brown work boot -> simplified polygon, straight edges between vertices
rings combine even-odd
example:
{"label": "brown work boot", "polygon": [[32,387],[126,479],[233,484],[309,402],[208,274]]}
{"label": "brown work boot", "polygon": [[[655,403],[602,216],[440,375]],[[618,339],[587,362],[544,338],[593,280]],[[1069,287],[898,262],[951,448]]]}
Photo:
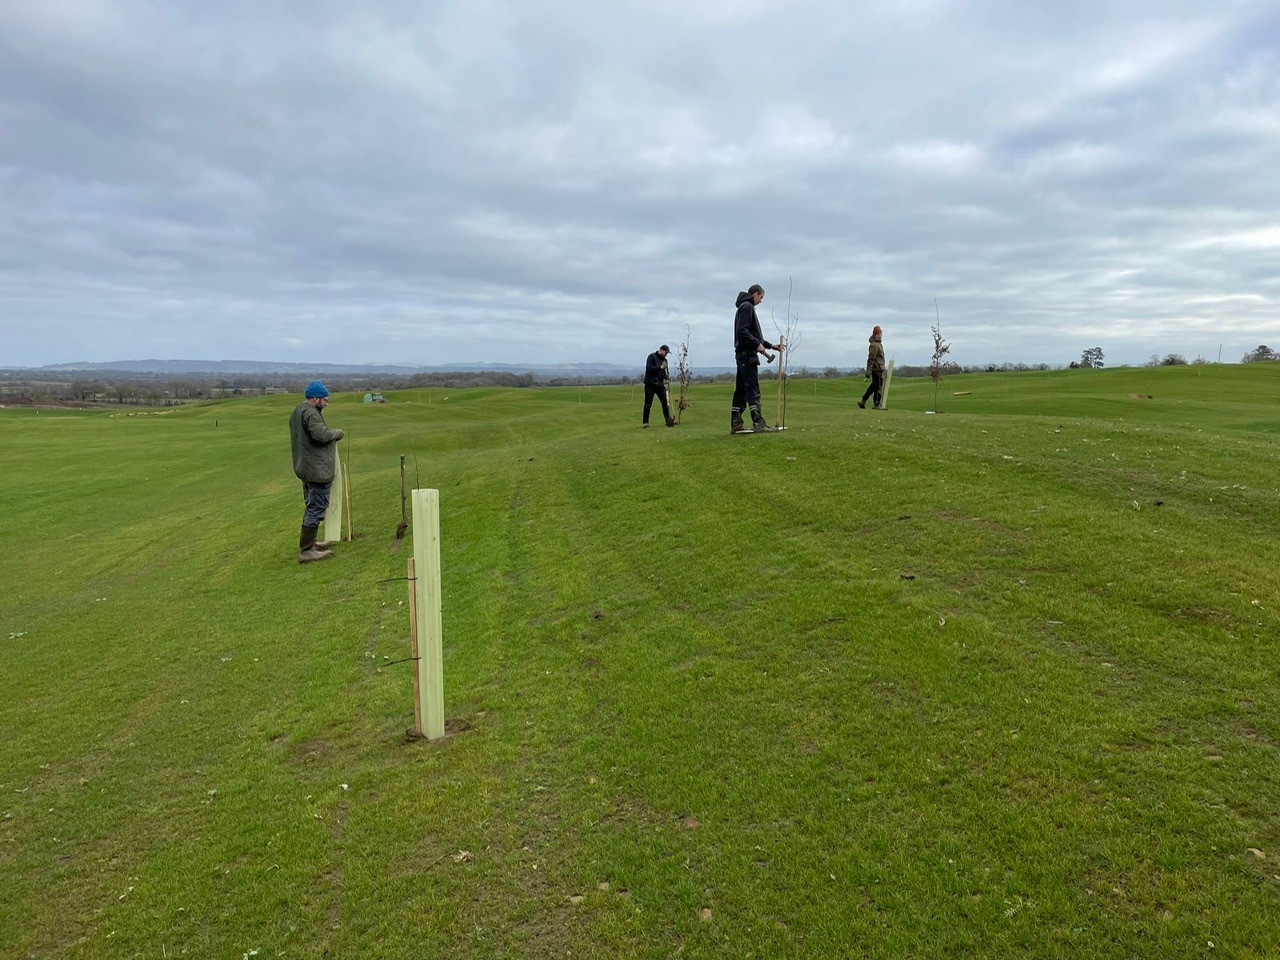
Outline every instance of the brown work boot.
{"label": "brown work boot", "polygon": [[770,426],[764,419],[753,422],[753,432],[759,433],[768,432],[777,432],[778,427]]}
{"label": "brown work boot", "polygon": [[866,403],[865,399],[857,401],[857,407],[864,409],[866,408]]}
{"label": "brown work boot", "polygon": [[332,550],[318,550],[316,545],[305,550],[299,551],[298,562],[301,564],[321,560],[329,559],[334,555]]}

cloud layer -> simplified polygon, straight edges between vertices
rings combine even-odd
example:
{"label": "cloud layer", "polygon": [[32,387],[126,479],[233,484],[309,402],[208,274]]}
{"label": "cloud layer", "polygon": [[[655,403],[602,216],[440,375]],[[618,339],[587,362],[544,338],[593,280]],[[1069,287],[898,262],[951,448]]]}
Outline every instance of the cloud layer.
{"label": "cloud layer", "polygon": [[691,330],[694,365],[728,366],[733,297],[753,281],[770,291],[762,313],[783,317],[789,283],[804,339],[796,362],[860,366],[870,325],[879,323],[900,363],[927,360],[935,299],[958,362],[1067,362],[1099,344],[1111,362],[1140,362],[1153,352],[1234,360],[1256,344],[1279,341],[1280,257],[1280,10],[1265,2],[1014,3],[931,0],[876,4],[648,0],[621,8],[575,0],[530,5],[486,0],[305,5],[49,0],[0,6],[0,365],[157,356],[342,362],[631,361]]}

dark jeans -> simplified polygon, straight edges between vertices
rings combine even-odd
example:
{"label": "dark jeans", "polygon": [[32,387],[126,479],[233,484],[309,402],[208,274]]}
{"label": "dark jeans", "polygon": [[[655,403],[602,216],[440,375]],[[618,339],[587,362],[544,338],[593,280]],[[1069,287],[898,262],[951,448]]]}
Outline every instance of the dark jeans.
{"label": "dark jeans", "polygon": [[735,416],[740,417],[743,411],[750,408],[758,412],[761,402],[760,389],[758,377],[758,361],[755,356],[737,359],[737,372],[732,404],[732,410]]}
{"label": "dark jeans", "polygon": [[874,406],[878,408],[882,405],[883,377],[883,373],[873,371],[871,375],[871,383],[862,397],[862,401],[865,405],[866,400],[874,394]]}
{"label": "dark jeans", "polygon": [[669,422],[673,419],[671,414],[665,385],[657,386],[645,382],[645,398],[643,410],[643,423],[648,425],[653,398],[657,396],[660,400],[665,420]]}
{"label": "dark jeans", "polygon": [[303,527],[318,527],[323,520],[329,505],[330,497],[331,483],[322,484],[303,481],[303,496],[305,505]]}

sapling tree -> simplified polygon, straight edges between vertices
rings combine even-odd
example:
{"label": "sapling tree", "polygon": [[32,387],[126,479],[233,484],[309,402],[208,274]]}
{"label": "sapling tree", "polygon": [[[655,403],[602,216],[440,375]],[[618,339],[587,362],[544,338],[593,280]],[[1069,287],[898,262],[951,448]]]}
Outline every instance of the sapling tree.
{"label": "sapling tree", "polygon": [[774,316],[774,324],[779,336],[779,341],[786,347],[779,354],[777,376],[779,381],[777,407],[775,419],[779,426],[785,425],[785,415],[789,384],[788,380],[791,368],[791,362],[796,349],[803,342],[798,315],[792,312],[793,281],[789,276],[789,284],[785,318],[781,325]]}
{"label": "sapling tree", "polygon": [[944,358],[951,348],[951,344],[943,339],[940,330],[940,315],[935,297],[935,311],[936,321],[931,330],[934,342],[934,349],[929,370],[934,387],[933,402],[933,412],[938,413],[937,395],[939,387],[944,374],[950,363],[945,361]]}
{"label": "sapling tree", "polygon": [[681,414],[692,402],[687,397],[688,391],[693,379],[693,372],[689,362],[689,343],[691,339],[690,327],[686,323],[686,337],[678,344],[677,353],[677,367],[679,390],[676,406],[676,419],[678,423],[681,419]]}

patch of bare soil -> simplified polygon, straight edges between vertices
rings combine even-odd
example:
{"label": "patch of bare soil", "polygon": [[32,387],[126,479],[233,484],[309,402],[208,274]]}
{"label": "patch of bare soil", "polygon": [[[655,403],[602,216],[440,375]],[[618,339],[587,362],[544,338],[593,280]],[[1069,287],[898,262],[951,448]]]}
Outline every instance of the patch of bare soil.
{"label": "patch of bare soil", "polygon": [[427,741],[427,738],[420,734],[412,728],[406,729],[404,740],[405,744],[419,741],[437,743],[455,736],[472,728],[471,722],[463,718],[447,718],[445,724],[445,731],[443,736],[434,741]]}

